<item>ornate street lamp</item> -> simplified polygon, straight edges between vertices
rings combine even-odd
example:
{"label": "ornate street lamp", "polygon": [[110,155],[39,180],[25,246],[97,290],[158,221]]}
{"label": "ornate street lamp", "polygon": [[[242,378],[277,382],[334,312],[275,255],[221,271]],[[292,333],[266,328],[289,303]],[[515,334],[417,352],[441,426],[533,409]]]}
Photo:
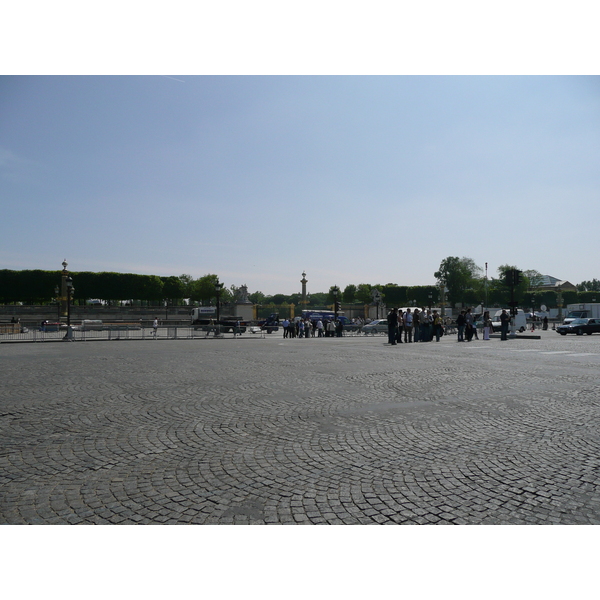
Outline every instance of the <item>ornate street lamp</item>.
{"label": "ornate street lamp", "polygon": [[67,314],[67,332],[64,338],[69,341],[73,341],[73,332],[70,321],[70,317],[71,311],[70,312],[71,301],[75,290],[73,286],[73,279],[69,274],[65,279],[66,292]]}
{"label": "ornate street lamp", "polygon": [[338,311],[340,307],[338,300],[339,291],[340,291],[337,285],[336,285],[332,287],[332,292],[334,299],[334,318],[337,322],[338,316]]}
{"label": "ornate street lamp", "polygon": [[68,264],[65,258],[62,263],[63,269],[61,273],[61,285],[60,302],[59,321],[63,321],[68,317],[67,294],[67,278],[69,277],[69,273],[67,269]]}
{"label": "ornate street lamp", "polygon": [[223,288],[223,283],[221,283],[217,281],[217,283],[215,283],[216,303],[217,319],[217,324],[219,323],[220,317],[220,295]]}
{"label": "ornate street lamp", "polygon": [[70,327],[70,313],[71,299],[74,292],[73,281],[72,277],[70,275],[66,278],[67,300],[67,326]]}
{"label": "ornate street lamp", "polygon": [[60,322],[60,299],[59,294],[60,290],[57,284],[54,289],[55,296],[55,300],[57,305],[57,322]]}

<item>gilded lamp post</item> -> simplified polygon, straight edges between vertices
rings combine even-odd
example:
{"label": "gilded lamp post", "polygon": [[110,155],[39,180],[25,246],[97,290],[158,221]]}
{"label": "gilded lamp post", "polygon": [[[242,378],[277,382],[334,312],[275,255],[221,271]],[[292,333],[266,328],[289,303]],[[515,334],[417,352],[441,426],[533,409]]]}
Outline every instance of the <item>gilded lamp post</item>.
{"label": "gilded lamp post", "polygon": [[67,269],[68,264],[65,258],[62,263],[63,269],[61,273],[60,303],[60,309],[59,313],[61,322],[67,322],[68,318],[69,309],[68,300],[68,296],[69,288],[68,290],[67,280],[69,276],[69,272]]}

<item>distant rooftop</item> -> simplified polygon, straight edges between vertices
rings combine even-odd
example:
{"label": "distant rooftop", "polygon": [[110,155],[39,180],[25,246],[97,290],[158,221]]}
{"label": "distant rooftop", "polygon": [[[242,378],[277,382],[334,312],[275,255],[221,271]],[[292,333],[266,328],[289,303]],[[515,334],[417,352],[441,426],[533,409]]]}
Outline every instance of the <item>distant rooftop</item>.
{"label": "distant rooftop", "polygon": [[562,290],[567,291],[569,290],[576,291],[577,287],[568,281],[559,279],[548,275],[542,275],[536,288],[554,289],[560,287]]}
{"label": "distant rooftop", "polygon": [[560,280],[554,277],[547,275],[542,275],[539,281],[539,285],[542,286],[546,287],[555,286]]}

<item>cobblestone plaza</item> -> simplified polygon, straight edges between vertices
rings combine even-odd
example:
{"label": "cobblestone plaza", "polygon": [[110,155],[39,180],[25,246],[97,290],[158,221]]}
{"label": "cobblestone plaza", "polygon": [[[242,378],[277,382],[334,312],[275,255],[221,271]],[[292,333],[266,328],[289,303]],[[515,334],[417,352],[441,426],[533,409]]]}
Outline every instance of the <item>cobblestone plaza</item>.
{"label": "cobblestone plaza", "polygon": [[600,524],[600,336],[563,337],[546,330],[540,339],[497,340],[457,343],[454,335],[437,342],[388,346],[384,336],[284,340],[279,333],[263,338],[74,342],[0,344],[3,383],[0,387],[0,523],[11,524]]}

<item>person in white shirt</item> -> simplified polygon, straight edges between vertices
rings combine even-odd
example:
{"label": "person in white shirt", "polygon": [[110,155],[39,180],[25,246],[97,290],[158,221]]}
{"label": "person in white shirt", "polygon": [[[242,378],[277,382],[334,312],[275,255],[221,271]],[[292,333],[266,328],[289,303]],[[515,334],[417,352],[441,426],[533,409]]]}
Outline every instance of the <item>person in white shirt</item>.
{"label": "person in white shirt", "polygon": [[317,322],[318,337],[323,337],[323,324],[321,320],[319,319]]}

